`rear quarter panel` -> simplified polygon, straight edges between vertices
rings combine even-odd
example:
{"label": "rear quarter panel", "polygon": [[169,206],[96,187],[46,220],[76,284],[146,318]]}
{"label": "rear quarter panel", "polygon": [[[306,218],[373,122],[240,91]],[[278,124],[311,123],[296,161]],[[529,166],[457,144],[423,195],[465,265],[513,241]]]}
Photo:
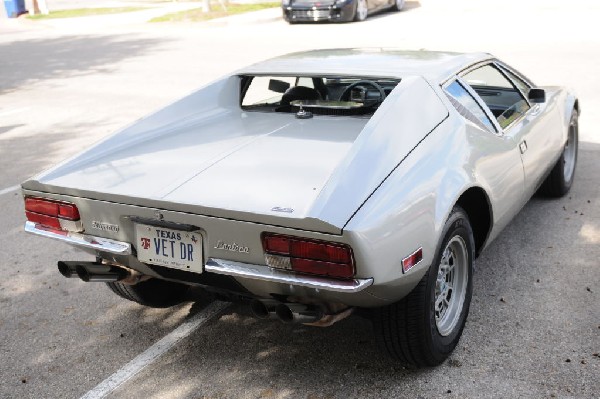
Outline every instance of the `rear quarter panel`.
{"label": "rear quarter panel", "polygon": [[[502,229],[523,206],[524,175],[519,153],[512,139],[496,135],[480,129],[457,114],[452,108],[450,116],[427,137],[401,164],[358,211],[345,227],[344,233],[352,244],[363,273],[373,276],[375,284],[367,290],[373,295],[389,301],[396,301],[410,292],[429,268],[437,250],[444,225],[453,207],[464,192],[471,187],[480,187],[486,192],[491,208],[493,226],[489,236],[488,242]],[[401,260],[421,247],[423,251],[423,260],[406,274],[402,273]]]}

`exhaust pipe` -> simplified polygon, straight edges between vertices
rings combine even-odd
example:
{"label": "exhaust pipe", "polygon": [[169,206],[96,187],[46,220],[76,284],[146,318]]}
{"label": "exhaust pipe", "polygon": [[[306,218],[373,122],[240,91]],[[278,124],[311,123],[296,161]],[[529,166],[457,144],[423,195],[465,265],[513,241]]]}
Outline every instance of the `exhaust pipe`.
{"label": "exhaust pipe", "polygon": [[62,275],[67,278],[72,278],[77,277],[76,268],[76,267],[79,262],[63,261],[59,261],[58,264],[58,269],[61,275]]}
{"label": "exhaust pipe", "polygon": [[323,311],[319,308],[312,306],[296,303],[289,303],[287,304],[279,304],[275,309],[275,313],[280,320],[285,323],[313,323],[321,320],[324,316]]}
{"label": "exhaust pipe", "polygon": [[60,261],[58,263],[58,269],[61,274],[68,278],[78,277],[85,282],[116,282],[127,278],[130,274],[128,270],[117,266],[107,265],[96,262],[82,262]]}
{"label": "exhaust pipe", "polygon": [[127,270],[119,267],[100,264],[95,264],[79,264],[76,268],[76,272],[80,279],[86,282],[116,282],[125,279],[129,274]]}
{"label": "exhaust pipe", "polygon": [[250,302],[250,308],[253,315],[257,318],[261,319],[265,319],[276,318],[275,309],[280,302],[273,300],[260,300],[256,299]]}

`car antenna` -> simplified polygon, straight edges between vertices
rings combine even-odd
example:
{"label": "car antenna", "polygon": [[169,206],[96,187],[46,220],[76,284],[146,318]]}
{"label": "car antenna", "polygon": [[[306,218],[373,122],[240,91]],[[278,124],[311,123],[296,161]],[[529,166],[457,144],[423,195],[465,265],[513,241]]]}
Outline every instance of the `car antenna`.
{"label": "car antenna", "polygon": [[296,118],[299,119],[309,119],[313,117],[313,114],[310,112],[303,109],[302,105],[299,105],[299,110],[296,114]]}

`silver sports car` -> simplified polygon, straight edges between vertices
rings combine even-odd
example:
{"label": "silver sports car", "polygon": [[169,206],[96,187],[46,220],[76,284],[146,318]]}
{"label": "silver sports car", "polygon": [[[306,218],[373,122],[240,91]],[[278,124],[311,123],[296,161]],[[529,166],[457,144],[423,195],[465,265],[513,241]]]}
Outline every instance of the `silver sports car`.
{"label": "silver sports car", "polygon": [[96,261],[60,261],[57,268],[65,277],[78,277],[85,282],[105,282],[115,294],[147,306],[166,307],[182,302],[190,286],[197,286],[221,298],[247,303],[257,317],[322,326],[330,325],[354,312],[371,318],[375,335],[383,350],[399,361],[419,367],[441,364],[456,346],[466,321],[472,294],[474,258],[497,236],[535,192],[557,197],[566,194],[572,185],[577,158],[579,102],[571,92],[559,87],[539,87],[519,72],[490,55],[377,49],[339,49],[294,53],[255,64],[223,78],[116,133],[91,148],[22,184],[27,219],[25,231],[74,245],[96,256]]}

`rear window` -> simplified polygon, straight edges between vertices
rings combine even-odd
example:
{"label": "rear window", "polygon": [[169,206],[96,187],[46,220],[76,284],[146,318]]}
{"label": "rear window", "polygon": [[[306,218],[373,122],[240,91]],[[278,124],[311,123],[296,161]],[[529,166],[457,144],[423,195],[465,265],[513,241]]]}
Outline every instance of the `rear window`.
{"label": "rear window", "polygon": [[240,104],[243,110],[269,112],[296,113],[301,110],[324,115],[365,115],[372,114],[399,83],[399,79],[388,79],[372,77],[337,77],[305,76],[241,76],[242,81],[241,98]]}

